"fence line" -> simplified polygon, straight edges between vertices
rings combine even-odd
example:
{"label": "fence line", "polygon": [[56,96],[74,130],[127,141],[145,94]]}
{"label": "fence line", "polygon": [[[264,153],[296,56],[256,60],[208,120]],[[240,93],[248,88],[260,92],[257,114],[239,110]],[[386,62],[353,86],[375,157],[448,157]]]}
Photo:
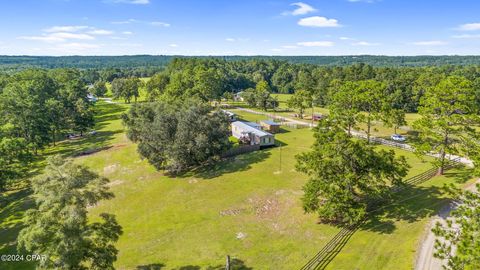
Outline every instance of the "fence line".
{"label": "fence line", "polygon": [[[351,236],[367,221],[367,217],[362,220],[352,225],[342,228],[320,251],[301,268],[301,270],[325,269],[328,265],[340,252],[347,243]],[[417,185],[425,182],[434,177],[437,173],[438,168],[434,167],[424,172],[410,178],[404,181],[405,186],[397,187],[392,188],[392,192],[398,192],[404,189],[409,185]],[[453,168],[459,164],[459,158],[449,161],[444,168],[446,170]],[[379,209],[372,209],[368,212],[371,213]]]}
{"label": "fence line", "polygon": [[221,155],[222,158],[226,158],[235,156],[239,155],[256,151],[260,149],[260,145],[243,145],[241,146],[240,146],[229,149]]}

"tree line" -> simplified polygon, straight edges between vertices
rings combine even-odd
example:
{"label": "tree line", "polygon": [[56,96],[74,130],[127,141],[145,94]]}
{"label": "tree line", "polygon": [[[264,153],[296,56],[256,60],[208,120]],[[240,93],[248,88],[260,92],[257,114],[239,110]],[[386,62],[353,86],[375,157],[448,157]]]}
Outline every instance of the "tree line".
{"label": "tree line", "polygon": [[163,67],[167,65],[175,58],[189,58],[218,59],[230,61],[240,61],[259,60],[272,61],[270,60],[282,61],[294,64],[307,64],[327,66],[347,66],[360,63],[365,63],[373,66],[384,67],[417,66],[470,65],[480,65],[480,56],[386,56],[364,55],[338,56],[194,56],[190,57],[184,56],[151,55],[133,55],[131,56],[62,56],[58,57],[48,56],[0,56],[0,69],[11,68],[40,67],[38,68],[68,68],[91,69],[116,68],[127,68],[132,69],[144,67]]}
{"label": "tree line", "polygon": [[0,165],[0,177],[2,185],[7,181],[18,176],[27,169],[25,165],[32,156],[49,144],[54,144],[67,133],[73,132],[82,134],[90,129],[94,123],[92,103],[87,98],[88,92],[86,84],[81,80],[80,72],[72,69],[60,69],[52,70],[28,69],[12,75],[0,75]]}
{"label": "tree line", "polygon": [[[382,95],[389,96],[391,105],[395,109],[407,112],[418,112],[419,102],[427,88],[435,85],[448,76],[461,76],[471,81],[476,93],[476,101],[480,106],[480,66],[398,67],[376,67],[361,63],[348,66],[338,66],[332,67],[304,64],[292,64],[284,61],[256,59],[237,61],[230,61],[212,58],[175,58],[168,65],[165,70],[154,75],[146,86],[150,100],[167,99],[176,99],[191,96],[196,96],[204,100],[218,100],[224,97],[230,97],[236,93],[248,90],[246,94],[257,99],[246,98],[251,104],[260,107],[265,107],[258,87],[271,93],[287,93],[291,94],[300,91],[305,91],[298,95],[312,101],[307,102],[316,106],[328,106],[333,103],[333,99],[340,86],[347,82],[375,81],[382,84]],[[305,104],[304,100],[296,100],[296,104]],[[307,105],[297,105],[297,107],[304,107]],[[258,90],[252,95],[253,89]],[[275,102],[269,102],[274,106]]]}

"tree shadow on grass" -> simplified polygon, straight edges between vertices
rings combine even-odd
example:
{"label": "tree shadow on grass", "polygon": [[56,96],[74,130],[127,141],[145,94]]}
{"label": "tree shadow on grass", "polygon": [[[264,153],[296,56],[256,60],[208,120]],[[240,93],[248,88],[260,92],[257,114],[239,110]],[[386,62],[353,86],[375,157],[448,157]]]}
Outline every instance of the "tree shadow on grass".
{"label": "tree shadow on grass", "polygon": [[[20,231],[24,226],[22,220],[26,211],[33,207],[34,203],[30,196],[31,192],[27,189],[23,189],[21,190],[15,191],[1,198],[0,207],[0,254],[22,254],[17,249],[17,237]],[[34,269],[34,263],[30,262],[4,262],[0,261],[0,269]]]}
{"label": "tree shadow on grass", "polygon": [[[221,265],[203,267],[195,265],[188,265],[175,268],[172,269],[174,270],[199,270],[203,269],[208,270],[223,270],[227,269],[225,264],[219,264]],[[253,270],[253,268],[245,265],[244,261],[235,258],[230,260],[230,270]],[[153,263],[155,264],[141,265],[136,267],[136,270],[160,270],[165,268],[166,266],[164,264],[160,263]]]}
{"label": "tree shadow on grass", "polygon": [[444,192],[443,188],[435,187],[426,187],[408,186],[406,189],[396,194],[390,199],[386,200],[371,208],[369,216],[360,227],[361,230],[373,231],[383,234],[390,234],[394,232],[396,228],[395,222],[400,221],[404,221],[410,223],[416,222],[420,220],[434,215],[446,204],[451,200],[443,196]]}
{"label": "tree shadow on grass", "polygon": [[160,270],[166,266],[163,264],[149,264],[147,265],[141,265],[136,267],[136,270]]}
{"label": "tree shadow on grass", "polygon": [[267,149],[239,155],[233,157],[224,159],[218,162],[212,164],[199,167],[192,170],[176,176],[182,178],[196,177],[204,179],[210,179],[218,177],[224,174],[232,173],[237,172],[249,170],[253,164],[261,162],[268,158],[272,154]]}
{"label": "tree shadow on grass", "polygon": [[473,169],[471,168],[462,168],[462,166],[457,166],[456,168],[445,172],[443,177],[449,178],[453,178],[456,184],[463,184],[467,182],[472,179],[473,173]]}
{"label": "tree shadow on grass", "polygon": [[111,142],[115,137],[116,134],[123,132],[123,130],[114,130],[110,131],[100,131],[93,135],[89,135],[77,140],[64,141],[58,144],[57,146],[47,150],[45,153],[47,155],[61,155],[65,157],[72,156],[79,156],[83,153],[92,152],[97,152],[109,146]]}

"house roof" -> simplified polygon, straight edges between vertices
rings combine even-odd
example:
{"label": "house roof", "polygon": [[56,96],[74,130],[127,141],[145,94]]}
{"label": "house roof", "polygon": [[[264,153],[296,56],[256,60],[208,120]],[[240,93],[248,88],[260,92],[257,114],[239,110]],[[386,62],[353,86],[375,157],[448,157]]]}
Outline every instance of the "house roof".
{"label": "house roof", "polygon": [[242,122],[245,123],[247,125],[248,125],[254,128],[261,129],[261,125],[257,123],[253,122]]}
{"label": "house roof", "polygon": [[265,120],[261,121],[261,122],[271,126],[280,126],[280,124],[276,122],[275,122],[272,120]]}
{"label": "house roof", "polygon": [[245,122],[237,121],[236,121],[232,123],[232,126],[235,126],[241,129],[245,132],[253,133],[254,134],[260,137],[267,136],[273,136],[273,135],[269,133],[256,128],[252,126],[251,126]]}

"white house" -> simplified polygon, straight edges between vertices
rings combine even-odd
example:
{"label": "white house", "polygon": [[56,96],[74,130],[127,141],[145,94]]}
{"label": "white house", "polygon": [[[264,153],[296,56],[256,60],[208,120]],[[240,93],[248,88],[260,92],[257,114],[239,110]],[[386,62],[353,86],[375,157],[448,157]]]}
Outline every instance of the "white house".
{"label": "white house", "polygon": [[269,133],[262,130],[260,125],[252,122],[246,122],[236,121],[231,124],[232,134],[234,137],[240,140],[244,140],[248,141],[252,145],[259,145],[262,147],[266,147],[275,145],[275,140],[274,135]]}
{"label": "white house", "polygon": [[244,97],[243,99],[242,94],[245,92],[241,91],[239,92],[234,94],[234,101],[238,101],[236,102],[240,101],[242,102],[244,101]]}

